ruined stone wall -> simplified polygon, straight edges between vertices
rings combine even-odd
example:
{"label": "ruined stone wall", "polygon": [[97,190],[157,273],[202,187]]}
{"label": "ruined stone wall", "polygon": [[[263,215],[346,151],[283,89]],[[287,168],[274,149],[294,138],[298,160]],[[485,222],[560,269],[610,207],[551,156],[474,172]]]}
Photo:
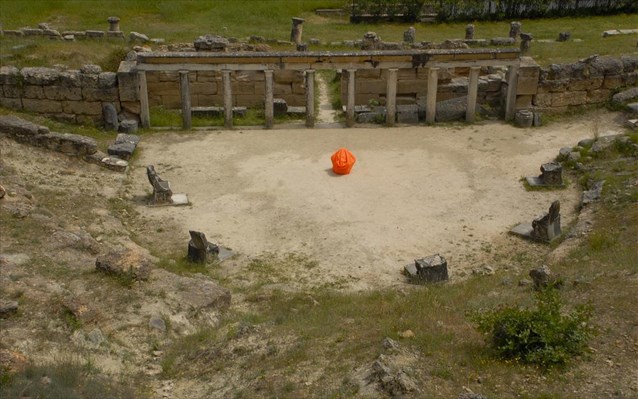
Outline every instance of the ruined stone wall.
{"label": "ruined stone wall", "polygon": [[603,57],[590,57],[572,64],[554,65],[540,69],[537,90],[531,97],[532,106],[554,112],[562,112],[576,106],[602,104],[608,102],[614,93],[623,87],[637,86],[638,78],[638,56],[634,55],[619,58]]}
{"label": "ruined stone wall", "polygon": [[[387,70],[373,69],[355,71],[355,86],[356,90],[355,105],[385,104],[387,80]],[[397,73],[397,104],[425,104],[427,94],[428,68],[412,68],[410,69],[399,69]],[[452,68],[438,70],[437,102],[467,96],[468,90],[468,80],[469,68]],[[477,100],[479,104],[495,104],[500,103],[503,78],[492,68],[482,68],[480,75]],[[347,77],[345,73],[341,77],[341,99],[343,105],[347,103]]]}
{"label": "ruined stone wall", "polygon": [[21,70],[10,66],[0,67],[0,105],[7,108],[26,111],[41,114],[66,122],[91,125],[100,123],[102,119],[102,104],[111,103],[119,113],[120,105],[116,73],[110,72],[102,72],[100,67],[95,65],[86,65],[79,70],[62,70],[50,68],[32,67],[26,67]]}

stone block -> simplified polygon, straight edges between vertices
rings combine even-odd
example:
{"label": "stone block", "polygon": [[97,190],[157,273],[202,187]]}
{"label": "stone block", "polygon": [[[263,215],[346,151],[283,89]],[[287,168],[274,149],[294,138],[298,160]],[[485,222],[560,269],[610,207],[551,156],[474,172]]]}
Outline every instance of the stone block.
{"label": "stone block", "polygon": [[181,96],[179,95],[163,95],[158,98],[160,99],[158,104],[156,105],[163,105],[165,108],[170,109],[180,109],[181,107]]}
{"label": "stone block", "polygon": [[23,88],[23,98],[36,99],[42,99],[46,98],[44,94],[44,92],[42,86],[30,85],[25,85]]}
{"label": "stone block", "polygon": [[80,74],[79,70],[69,70],[60,72],[58,80],[59,80],[59,86],[64,87],[81,87]]}
{"label": "stone block", "polygon": [[28,111],[38,113],[62,113],[63,111],[62,103],[58,101],[47,100],[41,99],[31,99],[23,98],[22,101],[23,108]]}
{"label": "stone block", "polygon": [[[255,84],[252,82],[233,82],[232,88],[233,94],[255,94]],[[284,91],[282,91],[275,88],[274,91],[275,94],[288,94]],[[281,85],[281,86],[290,88],[290,85]],[[280,86],[279,84],[275,86]],[[214,93],[209,93],[212,94]]]}
{"label": "stone block", "polygon": [[129,101],[125,102],[121,102],[121,106],[124,111],[134,114],[140,114],[141,110],[141,106],[139,102],[132,102]]}
{"label": "stone block", "polygon": [[[189,88],[191,95],[213,95],[217,94],[218,87],[216,82],[207,82],[205,83],[197,82],[189,85]],[[232,93],[237,93],[234,89]]]}
{"label": "stone block", "polygon": [[587,92],[587,103],[592,104],[604,103],[610,100],[612,95],[612,91],[608,89],[600,89],[596,90],[591,90]]}
{"label": "stone block", "polygon": [[436,105],[436,113],[435,120],[438,122],[445,122],[464,119],[466,111],[467,103],[467,96],[463,97],[455,98],[449,100],[439,101]]}
{"label": "stone block", "polygon": [[1,98],[0,96],[0,106],[6,108],[17,110],[22,109],[22,100],[19,98]]}
{"label": "stone block", "polygon": [[221,95],[200,95],[202,94],[198,95],[197,94],[198,106],[206,106],[221,105],[223,101],[223,99]]}
{"label": "stone block", "polygon": [[82,88],[81,90],[83,99],[86,101],[116,102],[119,102],[119,93],[118,88],[114,87],[109,89],[87,88]]}
{"label": "stone block", "polygon": [[179,95],[180,91],[179,90],[179,84],[176,82],[159,82],[157,83],[148,83],[147,87],[149,95],[161,96],[168,95]]}
{"label": "stone block", "polygon": [[397,106],[396,115],[398,123],[413,124],[418,124],[419,120],[419,112],[418,107],[415,103],[410,105],[401,105]]}
{"label": "stone block", "polygon": [[[404,94],[427,95],[427,81],[419,79],[414,79],[412,80],[399,80],[397,83],[397,94]],[[384,89],[382,93],[385,93],[385,89]]]}
{"label": "stone block", "polygon": [[623,79],[624,85],[629,86],[635,86],[638,82],[638,72],[631,72],[623,75]]}
{"label": "stone block", "polygon": [[136,133],[138,130],[138,124],[137,120],[129,119],[125,119],[125,120],[120,121],[118,131],[130,135]]}
{"label": "stone block", "polygon": [[543,107],[551,107],[552,95],[553,94],[547,93],[540,93],[533,96],[533,100],[532,102],[534,106]]}
{"label": "stone block", "polygon": [[22,96],[22,87],[18,85],[3,85],[2,88],[2,92],[4,97],[7,98],[21,98]]}
{"label": "stone block", "polygon": [[0,132],[21,136],[35,136],[49,133],[49,129],[47,127],[38,125],[13,115],[0,115]]}
{"label": "stone block", "polygon": [[281,70],[279,71],[275,71],[273,75],[275,83],[280,83],[289,84],[295,82],[303,82],[303,71],[287,70]]}
{"label": "stone block", "polygon": [[45,98],[52,100],[67,100],[78,101],[82,100],[82,93],[79,87],[50,86],[44,86],[43,90]]}
{"label": "stone block", "polygon": [[290,84],[275,83],[273,89],[274,96],[275,95],[279,96],[287,94],[292,94],[292,85]]}
{"label": "stone block", "polygon": [[517,112],[516,112],[514,120],[516,126],[519,127],[524,128],[528,128],[532,126],[533,124],[533,114],[531,111],[527,110],[521,110]]}
{"label": "stone block", "polygon": [[275,116],[284,115],[286,115],[288,106],[286,101],[284,99],[280,98],[277,98],[273,99],[273,111]]}
{"label": "stone block", "polygon": [[117,85],[117,74],[113,72],[103,72],[98,75],[98,88],[103,89],[115,88]]}
{"label": "stone block", "polygon": [[602,88],[607,89],[616,89],[621,87],[624,85],[623,76],[619,75],[607,75],[604,79]]}
{"label": "stone block", "polygon": [[57,104],[62,104],[64,113],[76,114],[85,115],[102,115],[102,107],[101,102],[79,101],[65,101]]}
{"label": "stone block", "polygon": [[46,85],[50,85],[55,84],[58,79],[60,74],[58,70],[50,68],[36,67],[26,67],[21,70],[22,79],[25,84],[37,85],[41,86]]}
{"label": "stone block", "polygon": [[204,83],[205,82],[214,82],[220,79],[216,78],[214,71],[197,71],[196,74],[196,81]]}
{"label": "stone block", "polygon": [[[355,74],[355,83],[357,79],[379,79],[381,76],[381,69],[361,69],[363,70],[358,70]],[[341,78],[345,80],[345,75]],[[401,69],[399,72],[400,73]]]}
{"label": "stone block", "polygon": [[133,154],[136,148],[136,144],[129,142],[125,142],[117,143],[118,142],[110,144],[107,151],[109,155],[115,156],[121,159],[129,160]]}
{"label": "stone block", "polygon": [[448,273],[447,262],[444,257],[437,254],[423,258],[415,260],[414,265],[409,265],[405,267],[404,272],[412,282],[420,283],[425,282],[439,282],[448,280]]}
{"label": "stone block", "polygon": [[373,80],[355,79],[356,93],[365,94],[382,94],[386,92],[387,88],[387,82],[380,80]]}
{"label": "stone block", "polygon": [[22,81],[22,76],[19,69],[15,67],[11,66],[2,66],[0,69],[0,84],[7,85],[17,85]]}
{"label": "stone block", "polygon": [[573,78],[569,83],[567,90],[572,91],[592,90],[597,89],[601,87],[603,83],[603,77],[592,77],[594,78],[582,79],[577,80]]}
{"label": "stone block", "polygon": [[539,83],[538,78],[523,77],[519,77],[517,87],[517,94],[524,95],[533,95],[537,93],[538,89],[538,85]]}
{"label": "stone block", "polygon": [[518,95],[516,99],[516,109],[526,109],[531,107],[532,103],[533,95]]}
{"label": "stone block", "polygon": [[577,105],[582,105],[587,103],[587,91],[573,91],[575,92],[554,93],[552,96],[552,107],[570,106]]}
{"label": "stone block", "polygon": [[304,83],[294,82],[292,85],[292,93],[295,94],[305,94],[306,91]]}

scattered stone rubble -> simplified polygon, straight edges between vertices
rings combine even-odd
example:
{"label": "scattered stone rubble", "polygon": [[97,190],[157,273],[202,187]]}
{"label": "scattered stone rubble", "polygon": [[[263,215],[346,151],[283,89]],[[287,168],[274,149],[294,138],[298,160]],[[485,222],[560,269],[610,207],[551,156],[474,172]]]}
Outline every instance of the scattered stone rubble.
{"label": "scattered stone rubble", "polygon": [[14,115],[2,115],[0,118],[0,133],[4,133],[15,140],[19,142],[59,152],[73,156],[82,157],[86,162],[94,163],[106,168],[119,171],[125,171],[128,166],[127,162],[118,158],[110,157],[98,150],[96,141],[91,138],[75,134],[49,132],[48,127],[35,124]]}
{"label": "scattered stone rubble", "polygon": [[114,142],[110,145],[107,150],[108,154],[127,161],[131,158],[140,140],[140,137],[136,135],[120,133],[117,136]]}

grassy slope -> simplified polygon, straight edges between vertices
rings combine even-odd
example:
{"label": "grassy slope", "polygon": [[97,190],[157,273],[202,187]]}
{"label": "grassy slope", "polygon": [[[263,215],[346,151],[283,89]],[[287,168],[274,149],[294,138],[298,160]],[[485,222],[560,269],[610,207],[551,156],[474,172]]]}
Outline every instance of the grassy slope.
{"label": "grassy slope", "polygon": [[[385,41],[400,41],[407,24],[348,24],[347,17],[327,18],[314,15],[313,9],[344,6],[344,0],[277,0],[255,1],[250,0],[206,1],[202,0],[160,1],[133,0],[129,1],[45,0],[22,1],[18,0],[3,0],[0,4],[5,29],[14,29],[26,26],[34,27],[40,22],[47,22],[54,28],[64,30],[107,29],[107,16],[116,15],[121,18],[121,29],[126,32],[135,31],[146,33],[151,37],[163,37],[169,42],[192,42],[197,36],[208,33],[243,38],[254,35],[288,41],[290,30],[290,18],[297,15],[305,18],[304,39],[317,38],[326,43],[361,38],[366,31],[376,31]],[[616,15],[618,16],[535,20],[523,20],[523,31],[531,32],[536,39],[555,39],[560,31],[571,31],[573,39],[583,40],[563,43],[534,43],[530,54],[543,64],[573,61],[593,54],[614,55],[634,52],[636,47],[636,35],[602,38],[601,33],[607,29],[638,28],[638,15]],[[125,43],[102,42],[101,51],[95,51],[95,44],[85,42],[65,43],[53,43],[45,39],[21,39],[5,38],[0,41],[0,48],[3,54],[18,53],[17,59],[1,62],[19,65],[41,65],[60,62],[75,66],[90,61],[112,68],[115,64],[111,59]],[[465,23],[417,24],[417,41],[439,41],[463,37]],[[509,26],[507,22],[476,22],[476,38],[488,38],[507,35]],[[30,44],[32,48],[19,51],[10,50],[16,44]],[[40,58],[33,53],[47,56]],[[325,45],[319,49],[329,49]]]}

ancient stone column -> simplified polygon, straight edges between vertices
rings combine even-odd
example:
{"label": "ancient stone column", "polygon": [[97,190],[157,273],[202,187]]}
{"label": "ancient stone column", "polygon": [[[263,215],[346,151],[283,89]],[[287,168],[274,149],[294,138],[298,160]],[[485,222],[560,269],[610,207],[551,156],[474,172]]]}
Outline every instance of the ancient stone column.
{"label": "ancient stone column", "polygon": [[518,77],[519,65],[511,65],[508,70],[507,75],[507,85],[508,83],[506,100],[505,119],[508,120],[512,120],[515,115],[515,111],[517,91]]}
{"label": "ancient stone column", "polygon": [[119,21],[120,23],[120,18],[115,16],[112,16],[107,19],[107,20],[109,24],[109,32],[119,32],[120,30]]}
{"label": "ancient stone column", "polygon": [[474,39],[474,35],[475,27],[473,24],[469,24],[466,26],[465,35],[465,39],[468,40],[472,40]]}
{"label": "ancient stone column", "polygon": [[473,122],[475,119],[476,108],[476,104],[478,88],[478,80],[480,69],[480,67],[470,67],[469,79],[468,94],[467,100],[466,117],[466,122]]}
{"label": "ancient stone column", "polygon": [[140,103],[140,116],[141,124],[143,128],[150,128],[150,116],[148,94],[146,75],[146,71],[139,71],[138,74],[139,89]]}
{"label": "ancient stone column", "polygon": [[314,98],[314,82],[315,70],[307,70],[305,73],[306,82],[305,80],[306,92],[306,127],[314,127],[315,121]]}
{"label": "ancient stone column", "polygon": [[403,33],[403,41],[411,44],[415,42],[416,33],[416,29],[414,27],[410,27],[408,30]]}
{"label": "ancient stone column", "polygon": [[531,42],[533,38],[532,34],[528,33],[520,33],[521,42],[520,47],[521,52],[522,54],[526,54],[529,50],[530,48]]}
{"label": "ancient stone column", "polygon": [[189,75],[188,71],[179,71],[179,83],[181,100],[182,118],[182,127],[186,130],[191,129],[192,125],[191,104],[189,85]]}
{"label": "ancient stone column", "polygon": [[347,101],[346,108],[346,126],[350,127],[354,126],[355,122],[354,110],[355,104],[355,77],[356,69],[347,69],[348,83]]}
{"label": "ancient stone column", "polygon": [[515,22],[511,22],[510,26],[509,37],[512,38],[517,39],[521,31],[522,24],[519,22],[513,21]]}
{"label": "ancient stone column", "polygon": [[386,123],[388,126],[392,126],[395,124],[396,116],[396,104],[397,82],[397,75],[398,69],[393,68],[387,70],[388,75],[387,76],[386,104]]}
{"label": "ancient stone column", "polygon": [[273,94],[273,70],[264,70],[265,78],[265,110],[266,128],[271,129],[274,124],[274,117]]}
{"label": "ancient stone column", "polygon": [[223,70],[222,73],[223,95],[224,109],[224,123],[225,127],[229,129],[233,127],[233,100],[232,96],[231,75],[231,70]]}
{"label": "ancient stone column", "polygon": [[302,39],[303,25],[304,19],[296,17],[292,17],[292,25],[291,32],[290,41],[298,45],[302,43]]}
{"label": "ancient stone column", "polygon": [[429,68],[428,75],[427,97],[426,104],[426,122],[431,123],[435,122],[436,108],[436,100],[438,88],[438,72],[439,68]]}

